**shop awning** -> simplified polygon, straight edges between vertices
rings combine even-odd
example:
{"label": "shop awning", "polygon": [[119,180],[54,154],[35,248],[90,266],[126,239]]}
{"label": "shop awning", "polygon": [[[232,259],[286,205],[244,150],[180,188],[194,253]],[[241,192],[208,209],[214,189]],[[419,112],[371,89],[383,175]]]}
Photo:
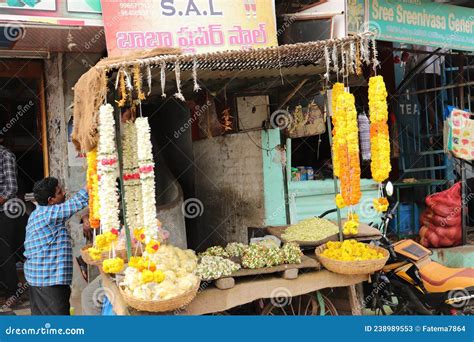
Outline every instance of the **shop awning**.
{"label": "shop awning", "polygon": [[235,82],[239,80],[281,78],[286,80],[303,76],[320,80],[325,73],[332,72],[346,64],[355,63],[355,50],[360,48],[366,51],[360,51],[359,59],[364,59],[367,64],[369,57],[368,44],[372,36],[369,32],[359,35],[328,40],[241,51],[243,50],[181,55],[178,50],[158,49],[128,56],[103,59],[79,79],[75,86],[74,111],[74,125],[73,140],[79,150],[88,151],[95,147],[97,139],[97,123],[96,116],[99,106],[105,101],[107,93],[106,85],[109,77],[109,90],[116,82],[117,74],[123,73],[128,79],[128,84],[132,84],[132,73],[134,68],[139,67],[143,76],[143,89],[147,92],[151,82],[150,96],[161,94],[162,90],[163,73],[165,80],[164,85],[166,94],[171,97],[177,92],[178,84],[183,87],[179,93],[185,97],[194,90],[193,83],[206,82],[207,89],[214,83]]}

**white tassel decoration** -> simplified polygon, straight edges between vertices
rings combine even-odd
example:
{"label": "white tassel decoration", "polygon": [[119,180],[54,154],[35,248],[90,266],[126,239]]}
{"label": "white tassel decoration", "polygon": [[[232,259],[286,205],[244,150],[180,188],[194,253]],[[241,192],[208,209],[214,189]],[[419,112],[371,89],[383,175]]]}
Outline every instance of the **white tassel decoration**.
{"label": "white tassel decoration", "polygon": [[182,93],[181,88],[180,70],[180,66],[179,61],[176,61],[175,64],[175,75],[176,79],[177,93],[174,94],[175,97],[183,101],[185,101],[185,99]]}
{"label": "white tassel decoration", "polygon": [[147,95],[150,95],[152,90],[152,79],[151,68],[149,64],[147,67],[147,79],[148,91]]}
{"label": "white tassel decoration", "polygon": [[195,58],[193,61],[193,68],[192,72],[193,84],[194,85],[193,88],[194,92],[197,92],[201,90],[201,88],[198,83],[197,80],[197,61]]}
{"label": "white tassel decoration", "polygon": [[166,98],[165,88],[166,82],[166,64],[163,60],[161,63],[160,77],[161,89],[161,96],[162,98]]}
{"label": "white tassel decoration", "polygon": [[324,50],[325,58],[326,68],[326,72],[324,76],[325,79],[329,81],[330,77],[330,58],[328,49],[327,45],[325,45]]}

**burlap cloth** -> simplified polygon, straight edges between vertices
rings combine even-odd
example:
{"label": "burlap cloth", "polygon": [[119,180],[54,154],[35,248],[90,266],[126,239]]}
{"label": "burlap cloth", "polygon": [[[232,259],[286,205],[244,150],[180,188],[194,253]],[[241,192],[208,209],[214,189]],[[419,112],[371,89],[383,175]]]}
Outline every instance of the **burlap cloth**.
{"label": "burlap cloth", "polygon": [[107,72],[111,70],[110,65],[117,63],[127,62],[162,55],[176,55],[182,52],[178,49],[168,49],[159,48],[148,51],[134,53],[124,56],[104,58],[88,71],[79,78],[74,87],[74,95],[73,124],[72,140],[77,150],[83,152],[88,152],[92,150],[96,147],[98,140],[98,112],[100,105],[106,102],[107,92]]}

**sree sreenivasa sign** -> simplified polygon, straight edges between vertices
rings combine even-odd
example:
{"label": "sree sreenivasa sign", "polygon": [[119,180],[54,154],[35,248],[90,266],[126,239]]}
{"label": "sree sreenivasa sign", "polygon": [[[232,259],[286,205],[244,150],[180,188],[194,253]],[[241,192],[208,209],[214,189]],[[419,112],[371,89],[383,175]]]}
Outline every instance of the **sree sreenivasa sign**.
{"label": "sree sreenivasa sign", "polygon": [[200,52],[219,51],[231,49],[247,49],[277,45],[276,20],[273,0],[102,0],[102,10],[109,56],[123,55],[138,50],[151,49],[161,47],[177,47],[188,53]]}
{"label": "sree sreenivasa sign", "polygon": [[447,48],[471,51],[474,51],[474,9],[463,7],[436,3],[430,0],[368,0],[368,9],[370,22],[369,27],[377,29],[379,35],[378,39]]}

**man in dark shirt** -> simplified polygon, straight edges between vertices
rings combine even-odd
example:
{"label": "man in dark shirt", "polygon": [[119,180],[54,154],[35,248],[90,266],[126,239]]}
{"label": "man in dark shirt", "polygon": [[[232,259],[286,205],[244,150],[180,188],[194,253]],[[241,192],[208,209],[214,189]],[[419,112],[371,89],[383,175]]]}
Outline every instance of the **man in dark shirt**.
{"label": "man in dark shirt", "polygon": [[3,138],[0,138],[0,273],[1,285],[5,288],[7,301],[8,306],[14,306],[19,299],[17,294],[18,278],[16,267],[16,259],[14,247],[15,245],[15,217],[17,217],[14,212],[10,212],[10,210],[18,210],[17,204],[12,202],[17,201],[16,196],[18,188],[17,184],[16,161],[15,155],[9,150],[3,146]]}

